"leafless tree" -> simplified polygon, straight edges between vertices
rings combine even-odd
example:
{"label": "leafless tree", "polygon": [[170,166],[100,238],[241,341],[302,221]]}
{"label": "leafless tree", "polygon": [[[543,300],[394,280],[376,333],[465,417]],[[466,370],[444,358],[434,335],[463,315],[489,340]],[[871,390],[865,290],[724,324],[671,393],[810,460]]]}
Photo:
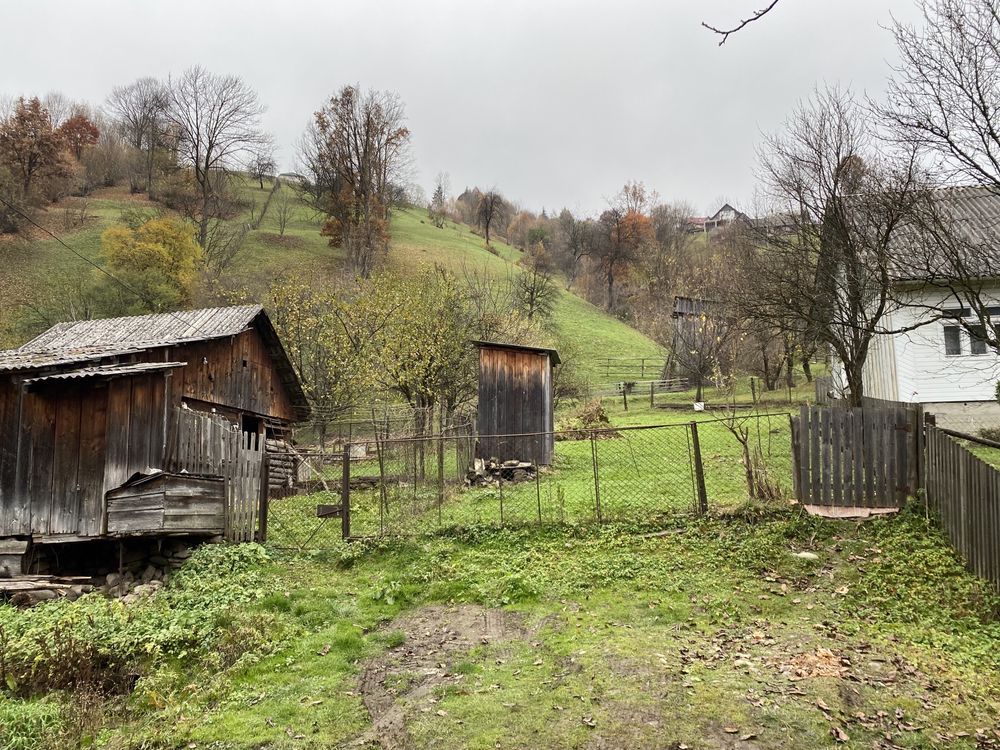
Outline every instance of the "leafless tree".
{"label": "leafless tree", "polygon": [[755,241],[745,243],[740,265],[739,309],[746,318],[765,322],[782,331],[811,335],[830,349],[842,364],[851,401],[859,405],[864,395],[862,373],[874,336],[889,332],[887,315],[892,309],[893,247],[924,193],[910,152],[895,156],[874,141],[874,124],[867,112],[843,91],[833,88],[819,91],[792,114],[783,133],[768,138],[761,152],[761,175],[771,207],[788,215],[793,226],[789,232],[756,231]]}
{"label": "leafless tree", "polygon": [[238,77],[230,75],[216,75],[196,65],[171,81],[167,88],[167,123],[177,141],[177,152],[180,165],[191,170],[198,194],[197,237],[203,248],[208,245],[210,226],[217,214],[212,211],[219,175],[243,165],[268,140],[260,126],[260,118],[264,110],[255,91]]}
{"label": "leafless tree", "polygon": [[490,246],[490,234],[491,228],[501,221],[506,214],[508,209],[507,203],[501,194],[495,188],[481,194],[476,211],[477,225],[483,229],[486,245]]}
{"label": "leafless tree", "polygon": [[291,188],[281,185],[278,189],[277,201],[274,209],[275,217],[279,230],[279,235],[283,236],[294,212],[294,198]]}
{"label": "leafless tree", "polygon": [[259,182],[260,189],[264,190],[264,180],[274,176],[277,166],[275,159],[275,146],[273,138],[266,135],[263,140],[251,154],[248,169],[249,175]]}
{"label": "leafless tree", "polygon": [[165,112],[167,104],[167,93],[163,84],[154,78],[145,77],[123,86],[115,86],[107,101],[108,112],[116,122],[126,144],[134,150],[138,168],[130,171],[131,188],[135,192],[144,189],[148,194],[152,195],[157,150],[162,146],[163,131],[165,126]]}
{"label": "leafless tree", "polygon": [[1000,3],[996,0],[919,0],[923,23],[921,28],[895,21],[893,31],[902,60],[889,85],[888,102],[880,111],[898,142],[917,151],[932,172],[936,184],[973,186],[933,191],[923,203],[907,245],[908,260],[900,272],[935,293],[928,295],[899,294],[901,303],[922,307],[929,317],[941,316],[942,307],[967,308],[970,314],[954,318],[956,323],[1000,352],[1000,330],[991,312],[996,304],[992,279],[1000,277],[1000,223],[993,208],[982,211],[982,205],[1000,206],[1000,129],[996,126],[1000,105]]}

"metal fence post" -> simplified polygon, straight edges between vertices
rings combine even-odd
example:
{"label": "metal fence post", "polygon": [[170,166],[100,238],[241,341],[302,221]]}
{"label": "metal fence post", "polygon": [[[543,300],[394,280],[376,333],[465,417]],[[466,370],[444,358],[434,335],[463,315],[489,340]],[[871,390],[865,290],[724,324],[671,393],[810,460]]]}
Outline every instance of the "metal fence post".
{"label": "metal fence post", "polygon": [[697,422],[692,420],[690,424],[694,464],[697,488],[698,504],[698,511],[699,515],[703,515],[707,513],[708,505],[703,466],[699,439]]}
{"label": "metal fence post", "polygon": [[596,433],[591,431],[592,464],[594,484],[596,518],[598,523],[602,523],[602,513],[600,493],[600,486],[599,471],[598,456],[596,440]]}
{"label": "metal fence post", "polygon": [[350,442],[344,445],[342,465],[341,502],[342,536],[343,540],[347,540],[351,537],[350,514]]}

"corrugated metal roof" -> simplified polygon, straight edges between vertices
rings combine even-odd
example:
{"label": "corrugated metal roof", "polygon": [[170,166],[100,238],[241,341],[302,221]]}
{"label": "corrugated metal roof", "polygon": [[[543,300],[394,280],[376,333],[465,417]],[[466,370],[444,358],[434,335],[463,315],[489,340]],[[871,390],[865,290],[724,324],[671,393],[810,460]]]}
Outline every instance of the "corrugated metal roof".
{"label": "corrugated metal roof", "polygon": [[46,352],[69,348],[92,347],[147,348],[238,334],[247,328],[263,308],[259,305],[208,308],[167,313],[94,320],[72,321],[58,324],[21,347],[19,352]]}
{"label": "corrugated metal roof", "polygon": [[51,381],[78,379],[114,377],[131,375],[140,373],[161,371],[184,366],[187,362],[154,362],[125,365],[114,365],[85,367],[24,379],[25,384],[29,384]]}
{"label": "corrugated metal roof", "polygon": [[1000,193],[991,188],[979,186],[961,186],[937,189],[931,192],[932,208],[949,237],[958,241],[954,246],[944,251],[932,241],[928,241],[915,226],[903,227],[894,243],[896,248],[893,275],[897,280],[925,280],[941,275],[948,276],[951,266],[958,258],[966,267],[966,272],[981,272],[985,278],[996,275],[995,249],[1000,242]]}

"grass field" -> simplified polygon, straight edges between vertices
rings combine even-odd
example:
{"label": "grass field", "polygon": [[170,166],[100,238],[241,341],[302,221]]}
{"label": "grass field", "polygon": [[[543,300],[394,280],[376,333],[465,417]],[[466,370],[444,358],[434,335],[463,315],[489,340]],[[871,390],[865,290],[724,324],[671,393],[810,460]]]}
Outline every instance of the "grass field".
{"label": "grass field", "polygon": [[[63,318],[86,313],[69,307],[70,292],[98,272],[54,240],[38,233],[28,242],[0,237],[0,261],[11,270],[9,286],[15,293],[0,302],[0,344],[15,345]],[[280,189],[258,229],[249,233],[243,250],[226,274],[226,287],[260,294],[274,279],[285,276],[333,281],[344,277],[345,255],[319,234],[321,219],[295,197],[291,217],[283,237],[279,232],[275,206],[287,188]],[[498,240],[494,242],[494,253],[486,250],[483,240],[464,225],[450,223],[440,230],[429,222],[423,209],[397,210],[392,219],[389,267],[407,273],[438,265],[461,275],[466,270],[506,277],[520,257],[520,252]],[[659,357],[663,351],[655,342],[572,293],[562,289],[554,311],[552,336],[555,344],[571,354],[584,377],[597,379],[597,357]],[[42,213],[39,221],[79,253],[92,261],[100,261],[100,235],[127,207],[157,208],[144,199],[118,189],[98,192],[88,199],[70,198]],[[237,186],[242,198],[253,202],[259,212],[274,185],[266,180],[264,189],[246,179]],[[86,220],[79,226],[71,226],[70,219],[85,208]],[[248,211],[233,220],[245,222],[250,218]]]}
{"label": "grass field", "polygon": [[[474,531],[340,548],[321,555],[241,554],[219,578],[219,559],[244,548],[200,551],[168,589],[130,607],[86,598],[75,604],[47,603],[27,612],[0,610],[11,665],[30,639],[92,627],[105,639],[137,649],[149,642],[134,691],[124,697],[90,695],[85,707],[56,693],[40,699],[0,697],[0,745],[11,750],[80,746],[128,749],[298,750],[340,747],[557,748],[754,748],[825,747],[982,748],[995,741],[1000,704],[1000,631],[995,620],[1000,598],[965,572],[936,531],[917,513],[859,524],[811,519],[790,508],[698,520],[665,518],[654,536],[621,526]],[[201,643],[182,636],[186,622]]]}

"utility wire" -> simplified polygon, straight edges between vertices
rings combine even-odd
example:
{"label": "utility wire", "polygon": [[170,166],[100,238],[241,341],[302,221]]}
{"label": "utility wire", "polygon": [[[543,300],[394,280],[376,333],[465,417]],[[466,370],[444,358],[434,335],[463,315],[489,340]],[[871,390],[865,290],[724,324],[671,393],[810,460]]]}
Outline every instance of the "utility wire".
{"label": "utility wire", "polygon": [[[54,233],[36,222],[28,215],[0,195],[0,203],[17,214],[32,225],[55,240],[74,255],[106,276],[122,288],[153,307],[159,310],[159,305],[140,291],[124,282],[102,266],[70,246]],[[162,314],[170,315],[186,325],[195,329],[207,335],[209,333],[193,323],[170,311]]]}

